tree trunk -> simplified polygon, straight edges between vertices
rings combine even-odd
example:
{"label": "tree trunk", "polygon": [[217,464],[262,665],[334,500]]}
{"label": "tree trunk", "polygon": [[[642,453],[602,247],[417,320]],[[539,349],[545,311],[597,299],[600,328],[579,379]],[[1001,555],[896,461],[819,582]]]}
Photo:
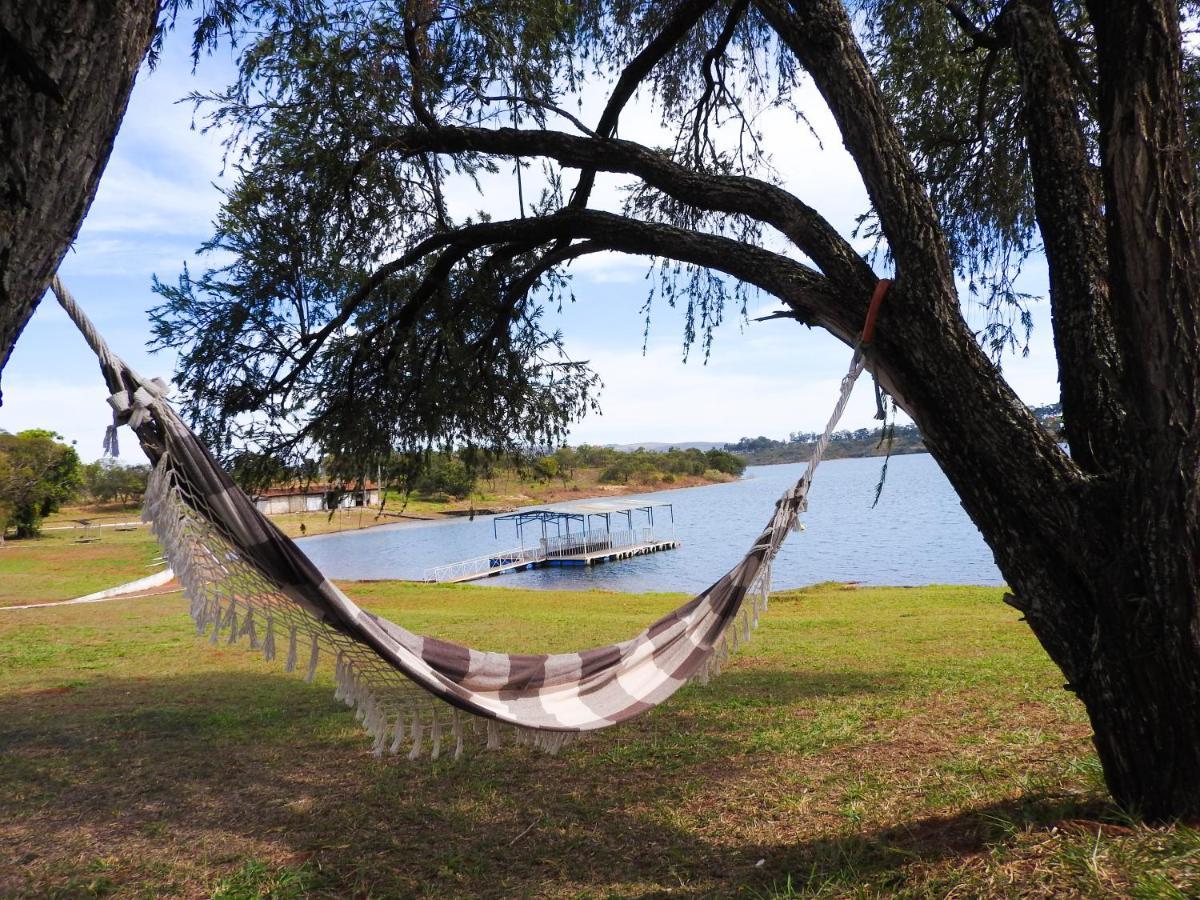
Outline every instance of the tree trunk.
{"label": "tree trunk", "polygon": [[1098,43],[1106,243],[1097,232],[1100,207],[1077,126],[1069,72],[1054,57],[1061,47],[1049,2],[1011,3],[1009,29],[1022,70],[1038,215],[1050,264],[1056,341],[1074,457],[1065,455],[1028,412],[984,355],[963,320],[936,218],[873,84],[842,5],[832,0],[759,0],[758,4],[820,88],[859,167],[896,263],[897,279],[880,316],[871,358],[878,376],[917,423],[932,453],[992,549],[1027,621],[1089,713],[1108,785],[1118,805],[1149,820],[1200,819],[1200,389],[1200,254],[1181,101],[1179,32],[1173,4],[1160,0],[1091,5]]}
{"label": "tree trunk", "polygon": [[[923,432],[927,446],[983,534],[1014,593],[1007,601],[1022,612],[1038,640],[1066,675],[1065,689],[1075,692],[1087,709],[1108,787],[1119,806],[1148,820],[1200,819],[1200,630],[1195,613],[1200,592],[1200,564],[1191,537],[1192,504],[1180,478],[1164,481],[1156,473],[1164,470],[1163,454],[1148,444],[1126,459],[1121,477],[1095,477],[1080,471],[1037,425],[1024,422],[1029,412],[1011,396],[982,353],[977,353],[966,327],[932,316],[881,315],[875,348],[877,364]],[[916,304],[902,293],[921,286],[897,282],[897,309]]]}
{"label": "tree trunk", "polygon": [[1093,640],[1092,669],[1077,689],[1088,710],[1094,732],[1094,740],[1110,791],[1119,804],[1153,822],[1178,818],[1200,821],[1200,655],[1195,634],[1173,622],[1172,610],[1195,600],[1195,588],[1189,596],[1107,597],[1092,633],[1077,635],[1075,641]]}
{"label": "tree trunk", "polygon": [[126,106],[137,72],[152,39],[158,11],[158,0],[0,0],[0,177],[0,374],[14,345],[78,230],[93,198]]}

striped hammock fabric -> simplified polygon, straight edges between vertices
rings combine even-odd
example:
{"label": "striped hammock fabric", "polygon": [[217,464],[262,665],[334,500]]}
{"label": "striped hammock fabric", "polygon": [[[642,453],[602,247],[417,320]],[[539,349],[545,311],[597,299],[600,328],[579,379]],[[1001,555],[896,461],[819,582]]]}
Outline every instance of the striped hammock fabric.
{"label": "striped hammock fabric", "polygon": [[142,512],[183,587],[198,632],[213,643],[243,641],[269,659],[282,659],[285,670],[304,672],[310,682],[321,660],[333,661],[338,698],[353,707],[371,737],[375,754],[406,752],[410,758],[461,753],[471,739],[496,747],[504,726],[511,726],[518,740],[555,752],[574,736],[622,722],[660,704],[691,680],[707,680],[748,635],[768,601],[771,564],[788,532],[798,529],[812,477],[865,363],[860,349],[856,349],[832,416],[800,480],[781,497],[769,522],[741,561],[711,587],[624,642],[571,653],[531,656],[483,651],[416,634],[358,606],[315,568],[305,555],[255,507],[166,401],[166,384],[143,379],[113,354],[57,277],[51,288],[97,355],[111,393],[115,429],[105,444],[115,450],[116,424],[130,424],[154,466]]}

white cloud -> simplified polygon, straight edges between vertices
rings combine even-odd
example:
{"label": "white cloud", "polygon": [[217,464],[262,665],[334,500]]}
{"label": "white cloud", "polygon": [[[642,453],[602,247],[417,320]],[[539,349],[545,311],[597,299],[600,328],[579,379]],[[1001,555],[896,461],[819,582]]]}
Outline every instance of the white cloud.
{"label": "white cloud", "polygon": [[219,209],[222,197],[209,179],[194,176],[181,178],[178,172],[168,175],[156,173],[146,166],[126,157],[115,158],[106,172],[87,220],[87,229],[90,235],[102,235],[136,233],[160,236],[184,236],[194,241],[197,231],[207,227]]}
{"label": "white cloud", "polygon": [[649,266],[649,259],[615,252],[604,251],[580,257],[571,263],[570,272],[594,284],[602,284],[636,282],[644,282]]}

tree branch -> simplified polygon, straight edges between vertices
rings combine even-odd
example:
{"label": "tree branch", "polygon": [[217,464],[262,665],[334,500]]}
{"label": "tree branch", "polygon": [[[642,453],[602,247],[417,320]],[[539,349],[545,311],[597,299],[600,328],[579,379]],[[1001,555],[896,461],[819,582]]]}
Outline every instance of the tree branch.
{"label": "tree branch", "polygon": [[942,312],[957,311],[958,303],[949,251],[936,212],[912,162],[856,38],[845,8],[839,0],[812,0],[803,3],[780,0],[755,0],[760,11],[813,79],[835,119],[846,147],[854,160],[868,192],[895,263],[899,280],[911,281],[915,289],[902,295],[938,305]]}
{"label": "tree branch", "polygon": [[1100,184],[1093,167],[1079,114],[1083,100],[1077,93],[1068,60],[1064,57],[1058,27],[1049,5],[1019,0],[1007,6],[996,26],[1011,48],[1021,79],[1021,112],[1030,159],[1036,213],[1049,269],[1051,306],[1066,433],[1073,457],[1086,471],[1099,471],[1117,465],[1124,401],[1120,394],[1122,367],[1112,322]]}
{"label": "tree branch", "polygon": [[727,15],[724,25],[714,44],[705,54],[700,67],[705,86],[702,95],[693,107],[692,140],[692,154],[697,165],[702,161],[702,144],[709,143],[706,121],[710,111],[709,104],[718,87],[725,92],[723,71],[721,64],[724,55],[739,23],[744,15],[748,6],[748,0],[735,0]]}
{"label": "tree branch", "polygon": [[877,277],[853,247],[816,211],[785,190],[771,183],[744,176],[707,175],[673,162],[665,156],[633,142],[587,138],[560,132],[503,128],[494,129],[443,127],[434,132],[416,126],[393,131],[387,138],[388,145],[419,153],[432,151],[446,153],[475,152],[509,156],[547,156],[565,165],[637,176],[651,186],[679,200],[702,209],[751,216],[778,228],[842,290],[868,294]]}
{"label": "tree branch", "polygon": [[604,245],[595,241],[572,243],[568,240],[561,239],[540,256],[530,267],[507,288],[499,306],[499,311],[484,337],[478,343],[480,347],[485,347],[498,340],[502,332],[512,321],[521,300],[532,289],[539,279],[555,266],[588,254],[607,250]]}
{"label": "tree branch", "polygon": [[[859,45],[843,4],[837,0],[755,0],[757,7],[813,79],[826,102],[864,182],[896,266],[898,280],[889,293],[870,354],[877,376],[921,429],[926,444],[951,481],[966,510],[988,538],[1002,571],[1019,573],[1025,591],[1054,603],[1065,572],[1079,570],[1060,536],[1082,526],[1079,498],[1080,469],[1039,425],[978,346],[961,313],[950,256],[939,218],[903,143]],[[1035,563],[1012,548],[1023,543],[1047,549]],[[1002,512],[1015,507],[1027,513],[1019,524]]]}
{"label": "tree branch", "polygon": [[564,259],[587,252],[610,250],[634,255],[661,256],[723,272],[774,295],[789,305],[802,322],[822,325],[846,343],[853,342],[862,314],[857,304],[847,304],[823,275],[794,260],[732,239],[592,210],[565,210],[552,215],[478,224],[431,236],[395,260],[380,266],[343,302],[337,314],[319,331],[310,336],[308,347],[280,388],[310,364],[327,339],[350,321],[358,308],[392,276],[443,250],[435,278],[426,278],[397,315],[408,321],[414,320],[421,306],[451,268],[472,250],[500,243],[536,244],[575,239],[587,239],[573,254],[570,247],[555,251]]}
{"label": "tree branch", "polygon": [[1113,307],[1130,387],[1137,399],[1137,428],[1153,431],[1177,447],[1187,441],[1189,462],[1168,453],[1160,464],[1170,468],[1172,481],[1182,471],[1195,492],[1194,463],[1200,452],[1200,264],[1193,160],[1190,154],[1180,77],[1182,54],[1178,5],[1163,1],[1104,3],[1092,1],[1086,4],[1095,29],[1100,93],[1100,136]]}
{"label": "tree branch", "polygon": [[[688,0],[678,7],[659,33],[623,70],[611,94],[595,130],[597,136],[606,138],[614,135],[620,114],[643,81],[655,67],[687,34],[715,4],[715,0]],[[583,170],[568,205],[572,208],[586,208],[595,179],[596,170]]]}
{"label": "tree branch", "polygon": [[[608,138],[615,133],[621,112],[644,80],[715,4],[715,0],[686,0],[679,5],[653,40],[634,57],[620,74],[594,132],[588,132],[593,136]],[[596,170],[584,168],[566,206],[573,209],[586,209],[595,182]],[[560,240],[548,253],[563,249],[565,245]]]}
{"label": "tree branch", "polygon": [[553,113],[565,119],[576,127],[579,131],[594,138],[597,134],[577,117],[569,112],[554,104],[544,100],[512,94],[487,95],[477,92],[478,99],[486,103],[499,102],[504,102],[512,104],[521,104],[545,111]]}
{"label": "tree branch", "polygon": [[988,28],[979,28],[958,2],[946,2],[945,7],[965,34],[969,37],[975,46],[990,49],[997,49],[1003,46],[1002,40],[995,34],[991,33]]}

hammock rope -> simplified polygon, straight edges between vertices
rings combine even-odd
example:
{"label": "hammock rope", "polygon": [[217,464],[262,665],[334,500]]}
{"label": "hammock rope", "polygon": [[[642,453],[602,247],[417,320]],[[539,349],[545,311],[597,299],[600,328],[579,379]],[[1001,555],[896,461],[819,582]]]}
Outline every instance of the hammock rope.
{"label": "hammock rope", "polygon": [[[111,395],[114,423],[104,443],[115,450],[115,427],[129,424],[153,465],[142,512],[182,585],[197,632],[213,643],[245,641],[269,660],[283,656],[285,671],[302,671],[311,683],[321,659],[333,660],[337,698],[352,706],[372,739],[374,754],[407,752],[409,757],[461,755],[470,739],[495,748],[502,726],[512,726],[516,740],[554,752],[579,734],[618,724],[660,704],[691,680],[706,682],[749,635],[768,603],[771,564],[788,533],[799,528],[811,482],[866,362],[863,339],[857,343],[828,425],[814,446],[803,476],[778,499],[770,521],[739,563],[710,587],[627,641],[577,652],[543,655],[486,652],[418,634],[362,609],[317,570],[305,555],[255,507],[172,408],[164,381],[144,379],[115,355],[56,275],[50,288],[97,356]],[[872,299],[871,324],[887,287],[883,282]]]}

